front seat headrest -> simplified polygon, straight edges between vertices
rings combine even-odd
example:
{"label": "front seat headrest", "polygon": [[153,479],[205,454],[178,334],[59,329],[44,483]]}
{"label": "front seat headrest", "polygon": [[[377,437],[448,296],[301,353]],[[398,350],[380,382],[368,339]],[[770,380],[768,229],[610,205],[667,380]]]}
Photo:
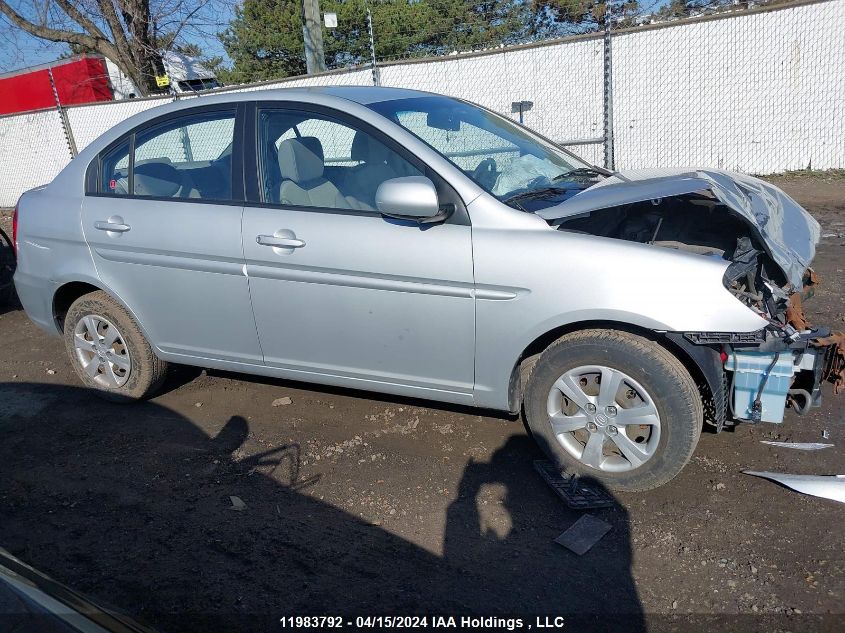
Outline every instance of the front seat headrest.
{"label": "front seat headrest", "polygon": [[302,183],[322,177],[324,166],[322,145],[316,137],[291,138],[282,141],[278,149],[278,159],[282,178],[291,180],[297,183]]}
{"label": "front seat headrest", "polygon": [[387,160],[389,151],[387,147],[374,139],[367,133],[360,131],[356,131],[353,140],[351,148],[351,160],[371,164],[382,163]]}

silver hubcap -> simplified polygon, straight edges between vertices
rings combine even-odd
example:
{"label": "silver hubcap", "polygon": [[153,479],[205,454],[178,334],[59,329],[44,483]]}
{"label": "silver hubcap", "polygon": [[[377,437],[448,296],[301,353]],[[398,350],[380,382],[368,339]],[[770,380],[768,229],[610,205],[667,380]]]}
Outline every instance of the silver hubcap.
{"label": "silver hubcap", "polygon": [[555,382],[548,395],[547,410],[552,430],[559,444],[571,455],[587,466],[599,470],[611,472],[622,472],[638,468],[654,456],[660,439],[660,418],[653,400],[641,385],[622,371],[599,365],[577,367],[568,371]]}
{"label": "silver hubcap", "polygon": [[116,389],[125,384],[131,373],[131,361],[127,347],[121,334],[115,326],[103,317],[95,315],[87,315],[78,322],[74,331],[74,342],[77,359],[81,365],[84,372],[96,383],[106,388]]}

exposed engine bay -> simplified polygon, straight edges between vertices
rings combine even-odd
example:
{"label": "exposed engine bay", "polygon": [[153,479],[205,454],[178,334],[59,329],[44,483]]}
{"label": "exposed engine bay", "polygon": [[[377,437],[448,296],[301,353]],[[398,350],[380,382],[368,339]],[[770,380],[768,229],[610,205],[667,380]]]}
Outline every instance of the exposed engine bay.
{"label": "exposed engine bay", "polygon": [[[786,404],[802,414],[821,403],[820,383],[826,380],[833,383],[836,394],[845,389],[845,334],[832,334],[828,328],[812,328],[803,310],[803,302],[812,296],[819,279],[811,268],[806,268],[802,288],[796,288],[773,259],[760,239],[760,234],[745,219],[708,192],[697,192],[597,209],[553,220],[559,229],[684,251],[729,262],[723,280],[724,285],[734,296],[770,323],[765,329],[752,333],[685,333],[686,341],[696,346],[707,346],[722,359],[717,369],[710,368],[709,386],[715,402],[716,415],[710,416],[717,429],[736,420],[781,422]],[[728,408],[722,416],[719,407]]]}
{"label": "exposed engine bay", "polygon": [[728,208],[717,200],[701,195],[686,195],[618,206],[560,220],[559,230],[572,231],[686,251],[705,256],[716,257],[731,262],[725,277],[725,285],[735,296],[757,312],[769,319],[782,319],[784,324],[790,295],[784,275],[771,261],[756,241],[750,228]]}

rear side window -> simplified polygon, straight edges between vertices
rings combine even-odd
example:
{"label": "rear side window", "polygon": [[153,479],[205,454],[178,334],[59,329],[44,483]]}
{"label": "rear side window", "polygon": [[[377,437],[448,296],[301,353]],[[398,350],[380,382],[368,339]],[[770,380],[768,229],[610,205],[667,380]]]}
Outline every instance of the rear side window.
{"label": "rear side window", "polygon": [[135,133],[133,146],[131,136],[101,157],[99,193],[144,197],[225,201],[232,199],[232,149],[234,141],[235,111],[226,111],[183,116]]}
{"label": "rear side window", "polygon": [[136,135],[133,174],[133,195],[147,197],[163,197],[224,200],[231,198],[231,147],[233,142],[235,122],[235,113],[185,117]]}

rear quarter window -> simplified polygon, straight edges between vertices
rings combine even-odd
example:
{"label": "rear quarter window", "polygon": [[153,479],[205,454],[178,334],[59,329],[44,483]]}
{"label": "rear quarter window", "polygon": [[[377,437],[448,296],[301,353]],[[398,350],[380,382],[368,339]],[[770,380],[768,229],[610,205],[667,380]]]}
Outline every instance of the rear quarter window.
{"label": "rear quarter window", "polygon": [[126,139],[119,145],[113,149],[102,158],[101,168],[101,172],[100,192],[110,194],[128,194],[129,150],[129,139]]}

